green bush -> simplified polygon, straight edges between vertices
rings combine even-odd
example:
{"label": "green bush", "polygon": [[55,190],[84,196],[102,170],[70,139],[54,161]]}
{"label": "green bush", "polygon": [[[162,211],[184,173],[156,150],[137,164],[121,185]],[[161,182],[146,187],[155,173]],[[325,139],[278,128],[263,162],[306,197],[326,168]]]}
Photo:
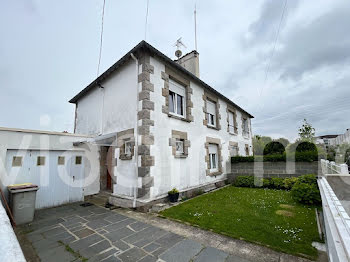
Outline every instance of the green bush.
{"label": "green bush", "polygon": [[273,178],[271,178],[270,183],[270,188],[279,189],[284,189],[284,180],[283,178],[275,177]]}
{"label": "green bush", "polygon": [[231,157],[231,163],[250,162],[264,162],[262,161],[269,162],[285,162],[286,160],[298,162],[309,162],[318,161],[320,156],[320,158],[324,158],[324,156],[317,153],[318,152],[312,151],[306,151],[302,152],[296,152],[295,155],[288,155],[288,159],[287,159],[285,151],[283,154],[275,154],[260,156],[237,156]]}
{"label": "green bush", "polygon": [[268,162],[285,162],[286,160],[286,154],[284,153],[282,154],[277,154],[267,155],[263,156],[263,161]]}
{"label": "green bush", "polygon": [[231,163],[249,162],[254,162],[254,156],[233,156],[235,157],[231,157]]}
{"label": "green bush", "polygon": [[271,184],[271,180],[266,178],[263,178],[263,187],[266,188],[270,188]]}
{"label": "green bush", "polygon": [[284,188],[287,190],[291,190],[294,185],[298,180],[298,178],[296,177],[287,177],[289,178],[285,178],[284,181]]}
{"label": "green bush", "polygon": [[309,162],[318,161],[319,157],[319,155],[317,151],[305,151],[301,152],[296,152],[295,155],[295,161],[298,162]]}
{"label": "green bush", "polygon": [[317,148],[315,144],[311,142],[306,141],[299,143],[297,146],[295,151],[297,152],[301,152],[310,151],[317,152]]}
{"label": "green bush", "polygon": [[279,154],[283,154],[285,150],[285,148],[281,143],[276,141],[272,141],[265,146],[263,151],[263,155]]}
{"label": "green bush", "polygon": [[240,187],[248,187],[252,188],[255,187],[254,182],[254,176],[238,176],[235,181],[234,184],[235,186]]}
{"label": "green bush", "polygon": [[298,177],[298,181],[301,183],[309,184],[310,185],[317,185],[317,179],[316,175],[312,174],[307,174],[309,175],[303,175]]}
{"label": "green bush", "polygon": [[295,183],[293,187],[292,186],[291,194],[294,200],[304,204],[308,204],[317,205],[321,203],[321,199],[318,187],[314,184],[312,184],[302,183],[299,179],[299,181]]}

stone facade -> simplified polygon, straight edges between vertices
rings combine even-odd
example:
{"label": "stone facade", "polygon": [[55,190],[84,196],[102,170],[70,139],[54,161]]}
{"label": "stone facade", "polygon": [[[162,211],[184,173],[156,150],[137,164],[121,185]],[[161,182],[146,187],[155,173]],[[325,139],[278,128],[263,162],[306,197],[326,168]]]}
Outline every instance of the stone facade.
{"label": "stone facade", "polygon": [[[124,160],[130,160],[133,158],[134,154],[135,140],[134,133],[134,129],[129,129],[117,133],[117,147],[120,150],[119,159]],[[127,155],[125,152],[125,144],[126,142],[130,142],[131,144],[131,155]]]}
{"label": "stone facade", "polygon": [[[220,121],[221,117],[220,110],[220,104],[218,100],[218,97],[211,94],[207,92],[206,91],[203,95],[204,104],[203,108],[204,116],[203,125],[207,126],[209,128],[220,130],[221,128]],[[216,125],[215,127],[208,125],[207,112],[207,102],[208,100],[215,103],[216,107]]]}
{"label": "stone facade", "polygon": [[[190,82],[186,77],[179,73],[175,73],[173,70],[168,67],[165,67],[165,72],[161,72],[161,77],[164,81],[164,86],[162,89],[162,94],[165,98],[165,103],[162,107],[162,112],[170,117],[189,122],[193,122],[193,117],[192,113],[193,103],[191,99],[193,92],[192,88],[190,86]],[[171,79],[179,83],[186,88],[186,117],[184,118],[173,115],[169,113],[169,79]]]}
{"label": "stone facade", "polygon": [[151,92],[154,92],[154,86],[150,79],[150,75],[154,73],[154,67],[150,63],[150,57],[148,54],[144,54],[139,60],[139,64],[142,68],[141,72],[138,76],[138,81],[141,86],[141,89],[139,93],[139,101],[141,101],[141,111],[139,107],[138,116],[138,134],[141,138],[141,142],[138,146],[138,155],[141,156],[141,166],[138,167],[138,177],[141,178],[141,185],[139,184],[137,196],[140,198],[145,198],[149,197],[150,189],[153,185],[153,177],[150,176],[150,167],[154,165],[155,158],[151,154],[150,146],[154,145],[154,136],[151,131],[151,126],[154,126],[154,120],[151,119],[151,111],[154,111],[154,101],[151,100]]}
{"label": "stone facade", "polygon": [[[172,130],[172,136],[169,140],[169,146],[173,147],[172,148],[172,155],[176,158],[186,158],[188,155],[188,149],[190,146],[190,142],[188,139],[187,132],[183,132],[175,130]],[[183,141],[184,145],[184,153],[180,155],[177,155],[176,152],[176,141],[177,139],[181,139]]]}
{"label": "stone facade", "polygon": [[[206,141],[204,145],[206,150],[206,154],[205,158],[206,166],[207,164],[206,174],[210,176],[217,176],[222,174],[222,162],[223,160],[221,151],[222,149],[221,143],[220,139],[210,137],[206,137]],[[216,144],[218,147],[218,171],[216,172],[210,172],[210,168],[209,151],[209,144]]]}

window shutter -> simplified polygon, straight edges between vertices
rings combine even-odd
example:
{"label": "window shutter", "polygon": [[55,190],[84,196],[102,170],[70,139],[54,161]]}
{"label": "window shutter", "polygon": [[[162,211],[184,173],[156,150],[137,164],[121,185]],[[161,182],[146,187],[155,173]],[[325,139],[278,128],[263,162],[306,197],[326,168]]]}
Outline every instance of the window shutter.
{"label": "window shutter", "polygon": [[214,144],[210,144],[209,147],[209,154],[217,154],[218,150],[217,147],[218,146]]}
{"label": "window shutter", "polygon": [[215,103],[211,102],[212,101],[207,101],[207,113],[209,113],[213,115],[216,115],[216,107]]}
{"label": "window shutter", "polygon": [[180,95],[184,97],[185,97],[185,91],[186,91],[185,87],[170,79],[169,82],[169,87],[170,91],[171,91]]}
{"label": "window shutter", "polygon": [[229,132],[233,133],[234,131],[234,116],[232,112],[230,112],[228,113],[229,119]]}

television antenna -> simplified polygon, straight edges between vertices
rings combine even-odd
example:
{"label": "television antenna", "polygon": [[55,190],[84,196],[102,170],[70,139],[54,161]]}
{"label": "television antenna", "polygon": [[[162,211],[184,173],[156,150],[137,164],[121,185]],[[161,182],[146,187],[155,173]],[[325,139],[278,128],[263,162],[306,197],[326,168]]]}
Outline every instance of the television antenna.
{"label": "television antenna", "polygon": [[182,51],[179,49],[182,47],[187,48],[186,46],[182,41],[182,37],[181,37],[176,41],[177,42],[173,45],[177,47],[177,50],[175,51],[175,55],[178,59],[179,58],[182,56]]}

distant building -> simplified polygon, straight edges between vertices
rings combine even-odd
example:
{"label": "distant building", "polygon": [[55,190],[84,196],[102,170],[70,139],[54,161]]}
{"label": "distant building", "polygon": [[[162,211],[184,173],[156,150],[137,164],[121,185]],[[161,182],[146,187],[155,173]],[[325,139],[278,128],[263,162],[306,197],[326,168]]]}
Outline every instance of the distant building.
{"label": "distant building", "polygon": [[316,144],[320,144],[325,145],[328,149],[328,147],[330,144],[330,140],[333,139],[334,139],[340,135],[322,135],[324,136],[320,136],[316,137]]}
{"label": "distant building", "polygon": [[350,144],[350,129],[348,128],[344,134],[339,135],[334,138],[329,139],[329,145],[331,146],[335,146],[347,143],[348,144]]}

